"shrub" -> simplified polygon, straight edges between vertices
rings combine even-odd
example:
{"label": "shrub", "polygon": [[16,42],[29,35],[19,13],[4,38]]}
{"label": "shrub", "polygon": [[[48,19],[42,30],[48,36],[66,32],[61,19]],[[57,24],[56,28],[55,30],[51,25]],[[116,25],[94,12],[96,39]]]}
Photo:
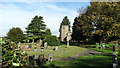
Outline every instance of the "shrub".
{"label": "shrub", "polygon": [[45,37],[44,42],[48,42],[46,43],[50,46],[59,46],[60,45],[60,41],[59,40],[56,36],[52,35],[49,35]]}
{"label": "shrub", "polygon": [[27,54],[26,54],[22,51],[21,50],[18,46],[15,45],[8,41],[7,41],[3,44],[2,45],[2,64],[3,66],[1,67],[7,67],[5,68],[9,67],[12,68],[10,67],[17,66],[22,66],[26,64],[27,60]]}

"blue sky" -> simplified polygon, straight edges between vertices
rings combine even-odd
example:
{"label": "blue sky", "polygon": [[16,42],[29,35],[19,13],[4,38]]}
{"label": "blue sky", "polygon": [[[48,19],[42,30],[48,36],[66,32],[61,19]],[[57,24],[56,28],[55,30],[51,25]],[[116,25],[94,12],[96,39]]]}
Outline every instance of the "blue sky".
{"label": "blue sky", "polygon": [[59,26],[64,17],[64,16],[68,16],[68,17],[71,22],[71,27],[73,23],[75,17],[79,15],[77,12],[80,8],[85,7],[86,7],[91,4],[88,2],[1,2],[0,5],[0,36],[6,36],[6,34],[9,30],[10,29],[13,27],[19,27],[24,31],[25,31],[25,27],[27,27],[27,25],[31,22],[32,18],[36,15],[41,16],[43,16],[43,20],[44,20],[48,28],[50,28],[54,36],[55,35],[59,36]]}

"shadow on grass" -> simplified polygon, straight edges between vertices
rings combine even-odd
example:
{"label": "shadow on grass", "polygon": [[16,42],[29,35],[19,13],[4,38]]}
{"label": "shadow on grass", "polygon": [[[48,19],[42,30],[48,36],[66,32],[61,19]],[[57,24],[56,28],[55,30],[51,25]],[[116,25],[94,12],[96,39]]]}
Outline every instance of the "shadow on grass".
{"label": "shadow on grass", "polygon": [[55,66],[53,67],[57,66],[61,67],[60,68],[64,66],[67,68],[112,68],[112,57],[104,56],[84,56],[80,57],[76,59],[71,61],[72,60],[57,60],[52,62],[48,65],[46,66],[50,67]]}

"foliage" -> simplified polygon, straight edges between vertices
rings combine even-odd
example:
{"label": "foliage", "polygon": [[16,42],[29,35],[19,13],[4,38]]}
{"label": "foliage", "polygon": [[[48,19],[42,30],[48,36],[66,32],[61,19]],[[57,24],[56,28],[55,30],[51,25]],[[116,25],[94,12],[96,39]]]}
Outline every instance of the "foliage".
{"label": "foliage", "polygon": [[43,17],[39,16],[36,15],[31,22],[27,27],[26,30],[27,30],[26,33],[27,31],[27,36],[30,37],[32,37],[32,39],[40,38],[45,30],[46,30],[46,25],[44,21],[43,22]]}
{"label": "foliage", "polygon": [[42,40],[47,36],[52,34],[50,29],[48,29],[42,34],[41,38]]}
{"label": "foliage", "polygon": [[7,38],[8,38],[12,41],[17,43],[22,41],[25,37],[22,30],[18,27],[16,28],[14,28],[10,29],[8,33],[7,34]]}
{"label": "foliage", "polygon": [[[70,28],[70,22],[68,18],[66,17],[68,16],[65,16],[61,24],[62,25],[68,25]],[[69,28],[69,30],[70,30],[70,29]]]}
{"label": "foliage", "polygon": [[86,40],[87,42],[87,40],[91,42],[98,42],[102,41],[103,42],[107,42],[112,40],[116,40],[120,38],[120,29],[119,31],[120,25],[120,19],[119,21],[120,15],[119,16],[120,12],[120,8],[119,10],[120,5],[119,4],[120,2],[91,2],[91,5],[87,7],[86,11],[86,13],[84,9],[84,13],[82,13],[76,18],[75,19],[73,26],[73,32],[72,36],[73,40],[77,41],[81,41]]}
{"label": "foliage", "polygon": [[76,17],[73,24],[73,28],[72,39],[78,42],[81,41],[85,41],[87,39],[91,37],[91,33],[93,29],[92,22],[91,24],[89,20],[89,23],[86,22],[88,22],[85,15],[83,15],[79,17]]}
{"label": "foliage", "polygon": [[49,35],[45,37],[44,41],[47,42],[48,45],[51,46],[59,46],[60,45],[60,41],[59,40],[56,36],[52,35]]}
{"label": "foliage", "polygon": [[3,44],[2,45],[2,63],[3,67],[9,67],[18,66],[22,66],[26,64],[27,58],[27,54],[26,56],[25,52],[21,51],[21,49],[17,46],[8,41],[7,41]]}

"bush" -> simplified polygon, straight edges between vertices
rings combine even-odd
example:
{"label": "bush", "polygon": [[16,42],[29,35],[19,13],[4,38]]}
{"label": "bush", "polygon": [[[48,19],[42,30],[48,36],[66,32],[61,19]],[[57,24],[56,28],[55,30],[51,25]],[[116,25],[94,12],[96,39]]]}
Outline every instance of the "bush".
{"label": "bush", "polygon": [[21,51],[21,49],[17,46],[8,41],[7,41],[3,44],[2,45],[2,66],[3,68],[6,67],[4,68],[10,67],[10,68],[14,66],[22,66],[26,64],[27,62],[27,54],[25,52]]}
{"label": "bush", "polygon": [[49,35],[45,37],[44,42],[48,42],[46,43],[50,46],[59,46],[60,45],[60,41],[59,40],[56,36],[52,35]]}

